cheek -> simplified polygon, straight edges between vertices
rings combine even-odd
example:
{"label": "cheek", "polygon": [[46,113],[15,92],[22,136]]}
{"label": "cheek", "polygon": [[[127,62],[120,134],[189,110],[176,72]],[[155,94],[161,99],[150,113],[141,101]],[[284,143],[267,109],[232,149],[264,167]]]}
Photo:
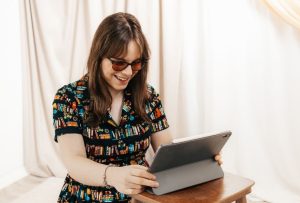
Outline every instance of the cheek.
{"label": "cheek", "polygon": [[104,74],[104,80],[105,78],[106,82],[110,83],[114,82],[115,77],[114,76],[114,72],[110,71],[108,71],[104,72],[103,76]]}
{"label": "cheek", "polygon": [[111,67],[110,65],[103,63],[102,64],[102,68],[103,74],[105,79],[110,79],[115,73]]}

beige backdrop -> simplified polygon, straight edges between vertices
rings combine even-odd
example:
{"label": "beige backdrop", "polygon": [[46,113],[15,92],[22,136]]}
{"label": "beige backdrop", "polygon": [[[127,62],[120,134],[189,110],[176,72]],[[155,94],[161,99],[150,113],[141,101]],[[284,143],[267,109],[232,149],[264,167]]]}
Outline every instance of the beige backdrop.
{"label": "beige backdrop", "polygon": [[270,201],[287,202],[300,201],[300,162],[299,158],[300,132],[299,118],[300,88],[299,76],[300,72],[300,32],[274,14],[259,0],[230,0],[226,1],[208,0],[163,0],[126,0],[53,0],[49,1],[37,0],[25,0],[21,2],[24,71],[24,109],[25,165],[28,171],[32,174],[44,177],[52,176],[65,177],[66,171],[59,157],[58,149],[53,140],[52,113],[52,100],[57,89],[63,85],[76,80],[85,72],[87,56],[93,35],[98,25],[104,17],[118,11],[127,11],[137,16],[149,41],[152,52],[149,81],[161,94],[171,129],[173,137],[183,137],[209,131],[232,130],[234,134],[223,151],[224,170],[242,175],[255,180],[254,194]]}

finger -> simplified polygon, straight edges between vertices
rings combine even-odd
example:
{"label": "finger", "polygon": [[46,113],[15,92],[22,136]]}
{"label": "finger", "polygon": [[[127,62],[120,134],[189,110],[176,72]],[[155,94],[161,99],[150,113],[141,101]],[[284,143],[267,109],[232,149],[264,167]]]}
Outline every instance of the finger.
{"label": "finger", "polygon": [[[138,175],[136,176],[141,176],[149,179],[156,180],[156,176],[149,172],[148,171],[149,167],[147,167],[140,165],[132,165],[130,166],[134,166],[135,169],[138,169],[144,171],[144,175]],[[141,173],[143,173],[142,171]]]}
{"label": "finger", "polygon": [[152,174],[146,171],[147,170],[135,169],[137,170],[133,170],[131,171],[131,175],[139,177],[141,177],[152,180],[156,180],[156,177]]}
{"label": "finger", "polygon": [[139,185],[147,186],[152,187],[159,187],[159,183],[156,181],[151,180],[139,177],[133,176],[131,176],[128,181],[131,183]]}
{"label": "finger", "polygon": [[218,160],[218,164],[221,165],[223,164],[223,161],[222,160]]}
{"label": "finger", "polygon": [[144,190],[138,189],[134,189],[130,188],[125,190],[125,194],[138,194],[142,192]]}
{"label": "finger", "polygon": [[145,186],[137,184],[135,184],[130,182],[126,184],[127,189],[128,188],[137,189],[144,189]]}
{"label": "finger", "polygon": [[222,155],[218,154],[214,157],[216,161],[221,160],[221,156]]}

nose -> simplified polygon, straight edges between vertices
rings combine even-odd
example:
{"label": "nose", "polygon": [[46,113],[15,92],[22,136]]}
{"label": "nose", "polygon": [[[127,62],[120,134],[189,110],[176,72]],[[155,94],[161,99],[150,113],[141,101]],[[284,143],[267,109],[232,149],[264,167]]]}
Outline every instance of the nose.
{"label": "nose", "polygon": [[132,69],[131,65],[129,65],[121,72],[125,75],[128,76],[128,77],[132,75]]}

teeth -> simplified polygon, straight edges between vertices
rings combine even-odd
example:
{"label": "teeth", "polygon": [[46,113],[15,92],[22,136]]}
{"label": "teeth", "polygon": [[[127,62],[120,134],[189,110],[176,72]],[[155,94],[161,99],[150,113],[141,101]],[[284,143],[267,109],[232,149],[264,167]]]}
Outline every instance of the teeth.
{"label": "teeth", "polygon": [[123,78],[116,75],[115,75],[119,80],[126,81],[127,79],[128,78]]}

